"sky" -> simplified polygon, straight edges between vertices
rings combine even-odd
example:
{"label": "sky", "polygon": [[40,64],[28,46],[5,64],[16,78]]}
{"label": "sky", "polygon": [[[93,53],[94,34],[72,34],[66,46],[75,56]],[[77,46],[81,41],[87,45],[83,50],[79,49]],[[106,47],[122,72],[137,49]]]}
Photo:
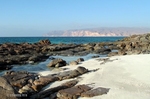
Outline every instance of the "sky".
{"label": "sky", "polygon": [[9,36],[42,36],[42,35],[51,31],[58,30],[62,30],[81,29],[88,28],[109,27],[150,27],[150,0],[0,0],[0,37]]}

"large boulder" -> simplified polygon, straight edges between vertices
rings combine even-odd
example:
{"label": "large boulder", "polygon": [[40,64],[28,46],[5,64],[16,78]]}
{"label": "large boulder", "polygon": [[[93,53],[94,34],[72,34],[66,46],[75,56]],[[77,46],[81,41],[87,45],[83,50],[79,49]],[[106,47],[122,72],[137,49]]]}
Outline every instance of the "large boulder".
{"label": "large boulder", "polygon": [[58,58],[53,60],[46,66],[51,67],[59,67],[66,66],[66,61],[60,58]]}
{"label": "large boulder", "polygon": [[84,73],[88,72],[88,69],[84,68],[86,67],[79,66],[77,69],[77,70],[80,74],[84,74]]}

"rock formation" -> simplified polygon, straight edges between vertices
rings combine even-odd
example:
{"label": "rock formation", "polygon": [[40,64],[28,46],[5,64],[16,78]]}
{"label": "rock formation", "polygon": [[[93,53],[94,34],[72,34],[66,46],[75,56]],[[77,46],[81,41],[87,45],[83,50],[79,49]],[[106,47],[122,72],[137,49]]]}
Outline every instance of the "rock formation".
{"label": "rock formation", "polygon": [[113,36],[130,36],[136,34],[141,34],[148,33],[150,32],[150,28],[134,28],[120,27],[121,28],[117,27],[119,28],[100,28],[86,29],[74,30],[58,31],[52,31],[46,34],[43,35],[45,36],[56,37],[60,36],[61,37],[98,37]]}

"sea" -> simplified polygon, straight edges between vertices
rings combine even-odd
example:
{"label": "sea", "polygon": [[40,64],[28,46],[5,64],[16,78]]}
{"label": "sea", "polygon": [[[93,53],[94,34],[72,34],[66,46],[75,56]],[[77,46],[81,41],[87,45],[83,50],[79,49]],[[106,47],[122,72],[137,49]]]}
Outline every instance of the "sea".
{"label": "sea", "polygon": [[60,44],[58,43],[63,43],[67,44],[72,43],[79,44],[84,43],[99,42],[111,42],[119,40],[125,38],[123,37],[0,37],[0,44],[5,43],[25,43],[23,42],[33,43],[37,42],[41,40],[47,39],[51,41],[51,43]]}
{"label": "sea", "polygon": [[[56,44],[63,43],[68,44],[72,43],[77,44],[96,43],[101,42],[112,42],[123,39],[125,37],[0,37],[0,44],[7,43],[22,43],[26,42],[31,43],[35,43],[41,40],[45,40],[46,39],[50,40],[51,43]],[[51,71],[52,69],[53,68],[49,68],[48,69],[47,64],[51,62],[53,60],[47,59],[46,61],[34,64],[17,65],[11,65],[14,67],[10,70],[19,71],[26,71],[38,73],[38,72],[47,71]],[[91,54],[89,53],[88,55],[84,56],[49,56],[52,57],[57,58],[61,58],[65,60],[65,61],[69,63],[70,61],[77,60],[79,58],[84,58],[84,60],[92,59],[91,58],[92,56],[97,55],[99,54]],[[3,75],[7,70],[3,71],[0,71],[0,75]],[[105,57],[105,55],[98,55],[101,57]]]}

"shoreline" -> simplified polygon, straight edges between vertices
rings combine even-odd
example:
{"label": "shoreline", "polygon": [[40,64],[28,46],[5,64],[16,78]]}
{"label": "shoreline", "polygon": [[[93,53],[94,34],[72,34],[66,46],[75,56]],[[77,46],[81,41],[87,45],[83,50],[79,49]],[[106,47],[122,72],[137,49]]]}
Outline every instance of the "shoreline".
{"label": "shoreline", "polygon": [[42,71],[51,71],[51,69],[47,67],[48,63],[49,63],[53,60],[49,59],[50,58],[55,58],[55,59],[59,58],[64,59],[67,63],[68,64],[72,61],[74,61],[80,58],[82,58],[86,61],[87,60],[92,59],[93,56],[106,57],[106,55],[92,54],[87,54],[89,55],[81,56],[58,56],[60,55],[56,56],[50,56],[48,59],[42,62],[37,63],[33,64],[25,64],[17,65],[13,65],[12,64],[13,68],[9,70],[4,70],[0,71],[0,76],[1,76],[7,71],[21,71],[22,68],[23,71],[34,72],[35,73],[39,71],[37,70]]}
{"label": "shoreline", "polygon": [[[53,44],[48,40],[42,40],[36,43],[32,44],[29,43],[15,44],[10,43],[0,44],[0,70],[9,70],[2,76],[0,76],[0,91],[4,93],[0,93],[0,98],[4,96],[8,98],[12,97],[7,95],[7,92],[14,95],[16,99],[16,94],[26,94],[26,97],[33,99],[43,98],[50,97],[54,97],[51,99],[60,98],[69,98],[74,97],[77,99],[80,95],[81,97],[80,99],[88,99],[83,97],[90,97],[93,99],[124,99],[128,98],[137,99],[149,99],[150,95],[150,78],[149,80],[150,72],[149,62],[150,60],[150,34],[146,34],[142,35],[135,35],[128,37],[116,42],[109,42],[81,44]],[[31,70],[36,70],[36,72],[29,71],[12,71],[12,65],[17,64],[32,64],[41,62],[47,60],[48,58],[53,61],[46,65],[49,67],[56,67],[51,71],[45,71],[41,72],[34,67],[30,65]],[[84,58],[75,59],[68,64],[65,59],[49,57],[58,55],[61,56],[84,56],[90,53],[102,55],[104,54],[108,56],[103,58],[97,58],[97,56],[94,56],[95,59],[91,59],[84,62]],[[43,88],[47,88],[50,87],[50,89],[46,90]],[[66,57],[70,59],[72,58]]]}
{"label": "shoreline", "polygon": [[[149,93],[150,91],[150,78],[149,80],[150,72],[150,67],[148,63],[150,60],[150,55],[148,54],[144,54],[146,55],[139,54],[141,55],[134,55],[120,56],[116,56],[110,57],[109,61],[103,64],[100,64],[104,61],[99,61],[99,58],[95,59],[91,59],[84,62],[76,66],[66,66],[61,68],[69,68],[66,70],[72,70],[78,67],[78,66],[82,66],[90,70],[97,69],[99,68],[100,69],[94,72],[82,75],[78,84],[76,85],[85,84],[91,84],[93,88],[100,87],[110,88],[110,90],[107,94],[99,96],[91,97],[90,99],[128,99],[126,98],[133,99],[149,99],[150,95]],[[65,81],[59,81],[52,84],[51,84],[49,88],[52,88],[59,85],[60,84],[61,84]],[[38,74],[43,74],[44,76],[50,74],[47,72],[43,72]],[[80,97],[79,99],[88,99],[90,98],[84,98]]]}

